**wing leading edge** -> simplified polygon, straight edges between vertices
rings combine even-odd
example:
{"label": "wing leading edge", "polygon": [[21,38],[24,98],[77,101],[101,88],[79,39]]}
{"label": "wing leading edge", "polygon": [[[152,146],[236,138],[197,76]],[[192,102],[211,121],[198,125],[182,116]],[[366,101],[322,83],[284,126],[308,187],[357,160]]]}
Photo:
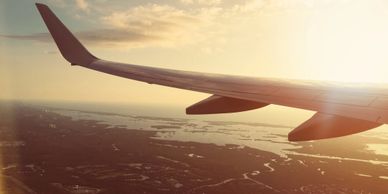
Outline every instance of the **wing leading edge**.
{"label": "wing leading edge", "polygon": [[290,141],[297,141],[321,139],[351,134],[377,127],[388,122],[388,91],[381,88],[362,88],[346,87],[339,85],[330,85],[319,83],[297,81],[288,81],[237,76],[229,76],[217,74],[203,73],[175,70],[119,63],[99,59],[91,54],[65,26],[46,5],[37,3],[36,5],[45,23],[56,43],[63,57],[72,64],[126,78],[154,84],[213,94],[213,96],[187,108],[187,114],[206,114],[223,113],[244,111],[263,107],[269,104],[274,104],[315,111],[319,112],[288,135]]}

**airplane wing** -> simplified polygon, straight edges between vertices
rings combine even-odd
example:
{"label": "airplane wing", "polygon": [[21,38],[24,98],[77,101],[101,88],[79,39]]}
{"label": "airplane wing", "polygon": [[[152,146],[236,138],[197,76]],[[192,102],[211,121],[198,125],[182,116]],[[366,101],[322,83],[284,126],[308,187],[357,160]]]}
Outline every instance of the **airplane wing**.
{"label": "airplane wing", "polygon": [[191,106],[186,109],[187,114],[206,114],[238,112],[260,108],[270,104],[273,104],[309,110],[318,112],[307,121],[292,131],[288,136],[290,141],[297,141],[314,140],[342,136],[360,132],[388,123],[388,90],[383,88],[364,86],[353,87],[353,85],[333,84],[318,82],[289,80],[267,79],[238,76],[233,76],[166,69],[114,62],[100,59],[92,55],[77,39],[45,4],[36,4],[36,5],[47,27],[58,47],[63,57],[71,64],[118,76],[143,82],[211,94],[212,96]]}

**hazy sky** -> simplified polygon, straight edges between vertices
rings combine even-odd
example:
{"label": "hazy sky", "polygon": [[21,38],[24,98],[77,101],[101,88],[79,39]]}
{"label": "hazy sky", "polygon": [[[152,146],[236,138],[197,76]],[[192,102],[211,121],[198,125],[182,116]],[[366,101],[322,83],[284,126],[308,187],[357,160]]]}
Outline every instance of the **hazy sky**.
{"label": "hazy sky", "polygon": [[[129,63],[186,70],[266,77],[270,77],[367,82],[388,82],[388,2],[380,0],[151,0],[43,0],[38,2],[46,3],[80,39],[92,53],[101,58]],[[209,95],[141,83],[96,72],[80,67],[71,67],[60,55],[34,5],[34,0],[0,0],[0,99],[78,100],[181,105],[189,105]]]}

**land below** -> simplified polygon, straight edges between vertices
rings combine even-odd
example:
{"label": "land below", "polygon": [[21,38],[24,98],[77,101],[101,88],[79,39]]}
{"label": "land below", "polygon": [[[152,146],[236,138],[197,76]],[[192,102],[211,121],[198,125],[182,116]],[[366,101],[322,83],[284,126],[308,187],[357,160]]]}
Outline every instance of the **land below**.
{"label": "land below", "polygon": [[[123,126],[112,126],[91,118],[78,120],[57,113],[47,108],[8,103],[1,103],[0,108],[0,136],[1,170],[0,185],[1,193],[40,193],[44,194],[63,193],[85,194],[90,193],[116,194],[133,193],[218,193],[226,194],[248,193],[342,193],[383,194],[388,191],[388,157],[379,155],[370,159],[371,153],[362,151],[348,152],[347,150],[361,150],[360,144],[353,142],[373,142],[373,138],[366,140],[359,136],[325,142],[311,142],[301,143],[299,147],[285,157],[269,152],[245,146],[231,144],[221,145],[206,143],[172,141],[155,138],[157,131],[145,130]],[[334,157],[311,157],[310,153],[318,153]],[[170,127],[154,124],[156,129],[165,129]],[[381,161],[381,163],[371,164],[368,160]],[[359,160],[347,160],[341,158],[358,158]]]}

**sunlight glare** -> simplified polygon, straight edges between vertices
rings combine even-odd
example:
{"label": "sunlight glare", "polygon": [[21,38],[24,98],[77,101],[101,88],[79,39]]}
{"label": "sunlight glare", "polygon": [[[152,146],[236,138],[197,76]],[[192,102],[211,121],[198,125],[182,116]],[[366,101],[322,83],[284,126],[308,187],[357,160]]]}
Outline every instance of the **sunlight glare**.
{"label": "sunlight glare", "polygon": [[309,70],[318,75],[319,79],[352,82],[388,82],[387,74],[388,70],[388,15],[386,10],[387,5],[381,2],[381,6],[374,4],[369,4],[365,1],[356,1],[356,3],[351,4],[346,7],[337,8],[320,11],[314,14],[310,21],[310,27],[306,35],[306,64],[313,65]]}

